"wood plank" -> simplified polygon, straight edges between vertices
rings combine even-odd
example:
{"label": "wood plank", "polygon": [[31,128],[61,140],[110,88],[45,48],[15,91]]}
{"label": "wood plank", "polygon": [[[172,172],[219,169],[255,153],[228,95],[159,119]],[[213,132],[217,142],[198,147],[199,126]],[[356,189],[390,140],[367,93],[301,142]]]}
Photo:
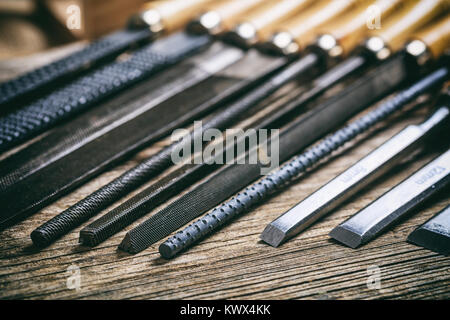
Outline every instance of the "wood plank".
{"label": "wood plank", "polygon": [[[259,235],[267,224],[393,135],[409,123],[416,123],[426,118],[427,110],[422,108],[402,115],[385,123],[370,134],[347,146],[330,160],[263,204],[175,259],[168,261],[161,259],[157,251],[159,242],[140,254],[132,255],[119,251],[117,247],[126,232],[148,217],[143,218],[97,247],[91,249],[78,246],[78,231],[93,220],[87,222],[46,249],[36,252],[31,245],[29,234],[36,227],[95,190],[168,143],[168,138],[145,150],[126,163],[107,172],[21,223],[0,233],[0,299],[8,299],[380,299],[450,299],[450,259],[407,243],[405,238],[414,228],[450,202],[449,192],[445,192],[426,204],[422,209],[369,244],[357,250],[344,247],[330,240],[327,233],[343,220],[368,204],[435,156],[436,152],[423,155],[399,167],[377,181],[312,227],[279,248],[272,248],[259,241]],[[81,272],[81,291],[68,289],[66,283],[71,274],[66,270],[70,266],[78,266]],[[369,289],[367,267],[377,265],[381,271],[381,290]]]}

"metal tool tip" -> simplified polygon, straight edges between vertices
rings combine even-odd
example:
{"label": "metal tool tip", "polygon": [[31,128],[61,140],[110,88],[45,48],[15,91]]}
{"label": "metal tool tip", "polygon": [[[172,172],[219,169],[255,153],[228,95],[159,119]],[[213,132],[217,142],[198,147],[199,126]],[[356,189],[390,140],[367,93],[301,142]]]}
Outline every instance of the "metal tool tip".
{"label": "metal tool tip", "polygon": [[299,50],[299,46],[294,40],[292,36],[287,32],[279,32],[273,35],[271,39],[259,45],[260,49],[266,52],[280,55],[291,55],[297,53]]}
{"label": "metal tool tip", "polygon": [[356,248],[362,244],[362,239],[360,235],[348,229],[341,225],[336,227],[329,233],[329,236],[341,243],[347,246],[352,248]]}
{"label": "metal tool tip", "polygon": [[231,42],[236,45],[244,48],[248,48],[257,42],[257,35],[256,30],[251,23],[244,22],[240,24],[234,29],[227,34],[225,38],[226,40]]}
{"label": "metal tool tip", "polygon": [[129,253],[135,253],[140,252],[134,248],[132,238],[130,234],[131,233],[127,233],[122,241],[119,245],[119,249]]}
{"label": "metal tool tip", "polygon": [[88,230],[81,230],[79,236],[79,241],[80,245],[85,246],[93,247],[94,246],[97,244],[97,240],[94,233]]}
{"label": "metal tool tip", "polygon": [[190,32],[199,34],[200,33],[205,34],[203,33],[208,33],[214,35],[219,34],[222,30],[222,21],[220,15],[214,11],[210,11],[203,14],[189,23],[187,28]]}
{"label": "metal tool tip", "polygon": [[161,256],[165,259],[169,259],[174,257],[176,255],[176,251],[174,246],[167,241],[166,241],[159,246],[159,252]]}
{"label": "metal tool tip", "polygon": [[164,26],[163,27],[162,19],[160,14],[157,10],[151,9],[139,13],[132,16],[128,23],[129,27],[134,28],[149,28],[152,33],[159,33],[163,30]]}
{"label": "metal tool tip", "polygon": [[281,230],[276,226],[271,223],[271,224],[267,225],[266,227],[260,236],[261,240],[262,240],[270,245],[274,247],[278,247],[286,238],[286,233]]}
{"label": "metal tool tip", "polygon": [[407,241],[418,246],[420,246],[430,250],[447,256],[450,255],[450,236],[431,231],[424,228],[419,228],[414,231],[408,236]]}
{"label": "metal tool tip", "polygon": [[40,230],[36,229],[30,234],[30,237],[34,245],[41,248],[46,246],[50,244],[50,242],[48,238],[45,233],[41,232]]}

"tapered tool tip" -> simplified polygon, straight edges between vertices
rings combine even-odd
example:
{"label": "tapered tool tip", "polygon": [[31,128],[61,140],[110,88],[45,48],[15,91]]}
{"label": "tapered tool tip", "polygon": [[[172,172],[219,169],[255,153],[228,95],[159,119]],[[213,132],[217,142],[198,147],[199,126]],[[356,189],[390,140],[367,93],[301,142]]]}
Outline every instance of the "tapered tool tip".
{"label": "tapered tool tip", "polygon": [[345,245],[354,249],[358,247],[363,243],[361,235],[358,234],[353,231],[348,229],[344,226],[341,225],[336,227],[329,233],[329,236],[341,243]]}
{"label": "tapered tool tip", "polygon": [[425,248],[430,250],[447,256],[450,255],[450,239],[449,235],[439,234],[441,233],[431,231],[424,228],[419,228],[414,231],[408,236],[407,241],[411,243]]}
{"label": "tapered tool tip", "polygon": [[159,246],[159,252],[162,257],[166,259],[170,259],[174,257],[175,256],[177,252],[174,247],[174,246],[169,243],[166,241]]}
{"label": "tapered tool tip", "polygon": [[119,249],[129,253],[138,253],[139,251],[134,248],[132,238],[130,234],[131,233],[127,233],[120,244],[119,245]]}
{"label": "tapered tool tip", "polygon": [[40,247],[40,248],[48,246],[51,242],[51,241],[45,232],[40,231],[42,230],[36,229],[30,234],[30,237],[33,243],[36,247]]}
{"label": "tapered tool tip", "polygon": [[261,240],[274,247],[278,247],[286,238],[286,233],[281,230],[275,225],[271,223],[271,224],[267,225],[266,227],[260,236]]}

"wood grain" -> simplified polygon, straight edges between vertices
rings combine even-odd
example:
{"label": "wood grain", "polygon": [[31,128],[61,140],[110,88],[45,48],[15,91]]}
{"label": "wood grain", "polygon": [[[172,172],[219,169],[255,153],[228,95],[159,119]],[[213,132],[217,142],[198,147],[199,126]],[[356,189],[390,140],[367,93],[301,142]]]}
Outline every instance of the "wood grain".
{"label": "wood grain", "polygon": [[[406,242],[406,237],[412,230],[450,202],[448,190],[431,200],[405,221],[362,248],[355,250],[344,247],[330,240],[328,233],[332,228],[382,194],[435,156],[435,152],[420,156],[413,161],[402,165],[374,183],[335,211],[301,234],[277,249],[259,242],[259,235],[267,224],[410,123],[416,123],[425,118],[427,110],[422,108],[405,114],[387,122],[367,136],[348,146],[329,161],[300,179],[283,192],[275,195],[268,201],[185,253],[170,261],[162,259],[157,251],[159,242],[138,255],[130,255],[116,249],[125,233],[148,217],[143,218],[97,247],[91,249],[78,246],[78,233],[82,227],[93,221],[92,219],[41,252],[33,250],[29,236],[32,230],[137,163],[144,157],[155,152],[168,143],[167,139],[145,150],[126,163],[109,171],[21,223],[0,233],[0,299],[9,299],[380,299],[450,299],[450,259]],[[66,269],[70,266],[80,267],[82,288],[78,291],[67,288],[66,282],[70,274]],[[377,265],[381,271],[381,290],[369,289],[367,267]]]}

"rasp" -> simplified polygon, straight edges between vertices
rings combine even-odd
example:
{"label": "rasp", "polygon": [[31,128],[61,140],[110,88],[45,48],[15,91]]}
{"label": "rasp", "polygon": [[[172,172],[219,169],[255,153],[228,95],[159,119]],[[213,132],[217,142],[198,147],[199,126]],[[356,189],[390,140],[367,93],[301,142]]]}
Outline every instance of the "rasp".
{"label": "rasp", "polygon": [[[238,48],[228,48],[220,43],[216,43],[204,53],[193,57],[151,80],[147,85],[143,84],[129,92],[124,93],[120,99],[111,101],[98,109],[96,108],[55,130],[41,140],[3,161],[0,167],[0,206],[2,211],[0,226],[5,228],[7,220],[17,221],[29,215],[113,165],[160,138],[179,126],[196,119],[203,114],[216,108],[259,82],[286,65],[287,60],[283,58],[274,59],[252,51],[245,54]],[[126,101],[135,91],[144,96],[130,103]],[[26,193],[26,197],[17,197]],[[149,93],[144,92],[149,89]]]}
{"label": "rasp", "polygon": [[408,237],[408,242],[420,246],[447,256],[450,255],[450,207],[449,205],[433,217],[413,231]]}
{"label": "rasp", "polygon": [[[299,74],[304,73],[313,66],[319,63],[322,57],[327,57],[327,51],[317,48],[315,53],[311,53],[307,55],[299,61],[295,63],[270,81],[238,103],[235,103],[233,107],[228,107],[225,116],[221,115],[209,121],[207,126],[215,126],[220,127],[224,121],[230,121],[231,117],[235,117],[240,114],[253,104],[267,96],[282,85]],[[92,215],[95,208],[89,203],[95,200],[98,204],[96,206],[106,206],[105,202],[115,200],[116,196],[112,197],[114,193],[108,190],[108,186],[106,186],[103,191],[104,198],[108,194],[107,201],[102,200],[100,203],[96,197],[88,201],[83,200],[84,203],[82,207],[78,208],[74,206],[73,210],[68,210],[62,214],[63,219],[58,218],[53,219],[46,227],[39,230],[33,237],[41,244],[48,243],[62,234],[62,230],[66,232]],[[324,81],[320,83],[316,83],[317,87],[312,90],[309,95],[311,98],[319,94],[342,78],[361,68],[366,62],[371,60],[365,54],[358,58],[351,59],[345,63],[342,67],[337,68],[333,74],[322,79]],[[169,154],[170,150],[166,149],[164,154],[166,165],[170,165]],[[400,36],[402,34],[401,29],[392,38]],[[413,17],[424,20],[420,14]],[[90,209],[83,209],[80,215],[80,210],[84,206]],[[161,166],[161,160],[156,163]],[[294,109],[298,105],[294,103]],[[310,29],[304,28],[305,32]],[[118,180],[112,182],[116,184]],[[146,169],[150,172],[150,168]],[[411,23],[405,25],[410,25]]]}
{"label": "rasp", "polygon": [[209,1],[203,0],[186,1],[182,0],[172,0],[168,1],[148,3],[138,17],[152,17],[152,19],[141,19],[140,27],[136,28],[131,25],[127,28],[108,35],[96,41],[82,49],[59,60],[27,73],[14,79],[0,84],[0,113],[5,112],[12,104],[16,105],[19,101],[32,96],[42,96],[41,92],[50,86],[57,84],[58,85],[63,81],[68,80],[76,74],[91,68],[101,63],[112,59],[133,46],[150,41],[164,31],[170,32],[184,24],[200,10],[201,6]]}
{"label": "rasp", "polygon": [[362,189],[381,176],[398,163],[415,154],[418,148],[423,146],[425,142],[438,133],[442,133],[442,128],[448,126],[450,110],[446,107],[442,107],[428,119],[420,125],[410,125],[375,150],[343,172],[282,215],[267,226],[261,235],[261,239],[272,246],[277,247],[282,243],[303,231],[319,219],[333,211],[337,207]]}
{"label": "rasp", "polygon": [[336,227],[330,232],[330,236],[341,243],[352,248],[356,248],[371,241],[379,235],[385,230],[396,223],[407,215],[412,210],[445,187],[450,184],[450,150],[447,151],[429,163],[379,198],[353,216]]}
{"label": "rasp", "polygon": [[134,52],[127,60],[109,63],[99,69],[90,72],[45,96],[25,106],[0,118],[0,152],[4,151],[43,132],[53,126],[119,92],[167,67],[176,63],[188,56],[206,47],[211,43],[211,39],[206,35],[202,36],[189,35],[183,32],[179,32],[148,45]]}
{"label": "rasp", "polygon": [[366,131],[401,109],[410,99],[427,90],[435,81],[428,81],[431,79],[438,80],[434,75],[425,79],[385,102],[374,110],[350,123],[327,137],[311,148],[296,157],[260,181],[248,187],[243,191],[213,210],[170,238],[160,245],[159,250],[163,258],[171,258],[190,247],[214,232],[227,223],[247,212],[253,207],[262,203],[275,192],[282,190],[295,180],[298,176],[328,157],[333,152]]}
{"label": "rasp", "polygon": [[[399,55],[379,66],[366,75],[358,79],[334,96],[287,125],[280,131],[279,140],[279,162],[284,161],[334,128],[381,97],[388,93],[405,80],[407,75],[403,57]],[[139,252],[156,242],[232,195],[259,177],[261,173],[261,165],[239,164],[225,165],[219,170],[208,177],[205,182],[198,185],[192,190],[127,233],[120,246],[124,250],[133,253]]]}

